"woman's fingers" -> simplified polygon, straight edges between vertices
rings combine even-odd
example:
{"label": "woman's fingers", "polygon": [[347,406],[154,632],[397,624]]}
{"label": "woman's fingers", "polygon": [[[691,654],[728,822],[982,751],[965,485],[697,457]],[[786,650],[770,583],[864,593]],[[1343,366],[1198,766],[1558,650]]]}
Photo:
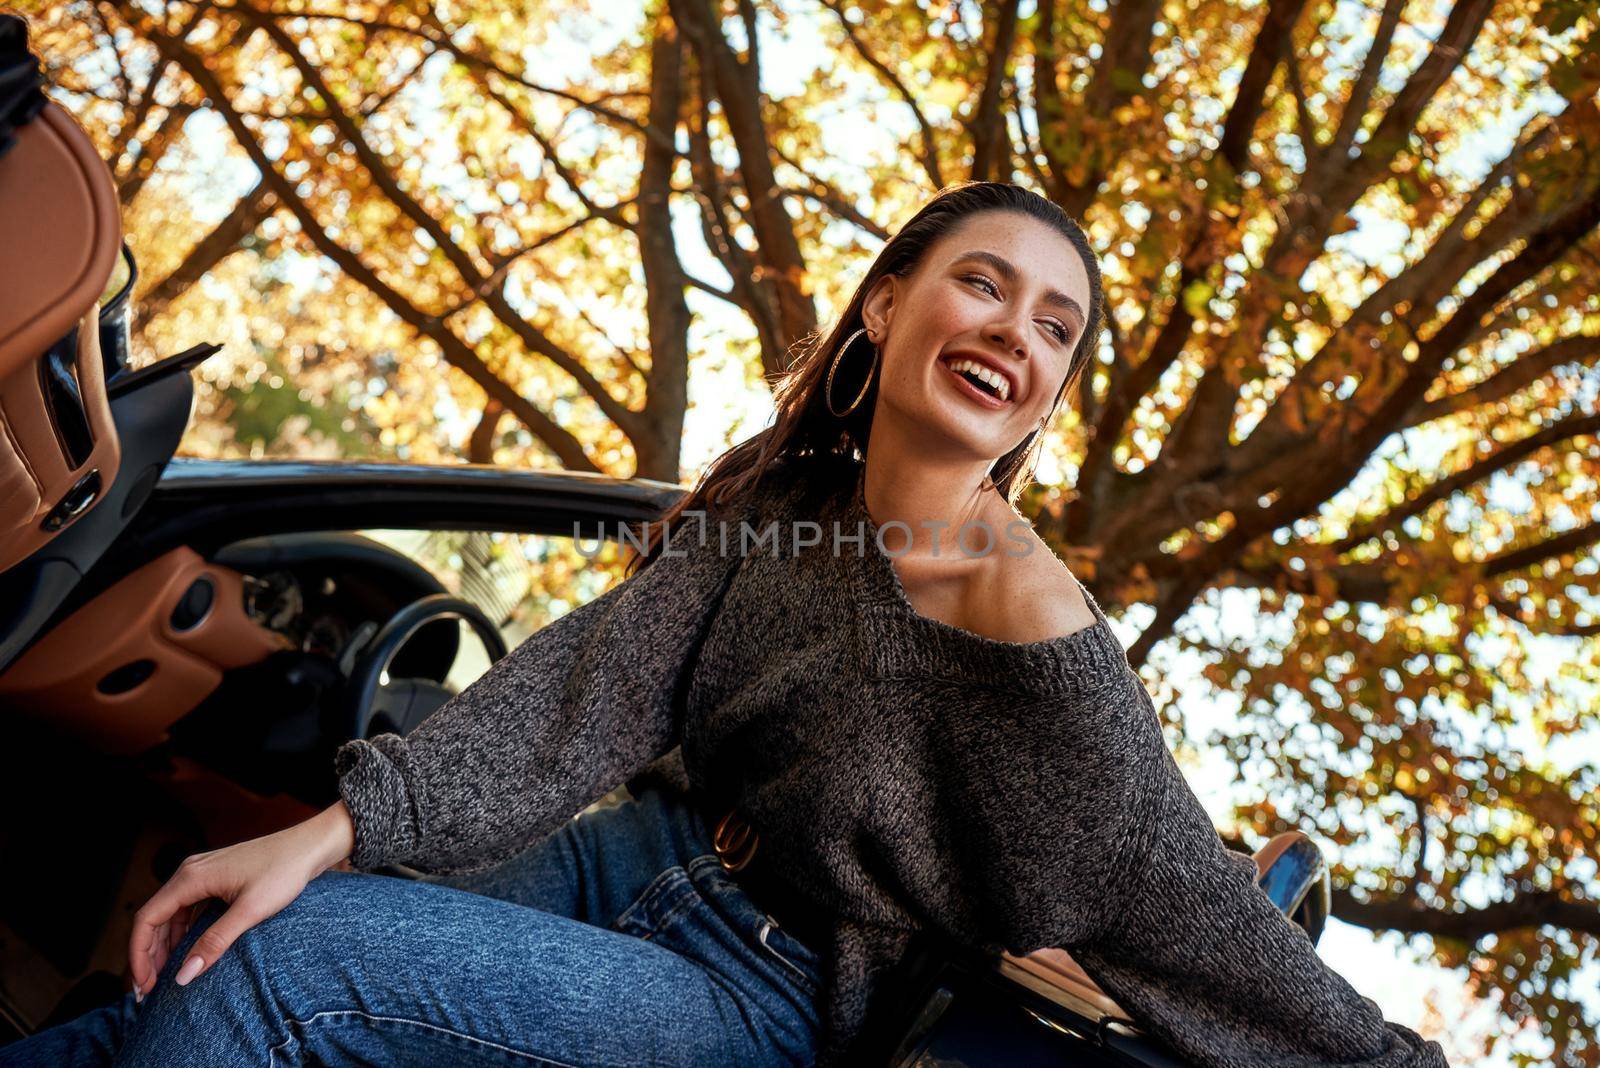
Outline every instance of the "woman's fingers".
{"label": "woman's fingers", "polygon": [[179,910],[164,927],[164,931],[158,931],[153,947],[153,973],[158,975],[169,957],[177,948],[191,927],[193,919],[200,906],[194,906]]}
{"label": "woman's fingers", "polygon": [[170,954],[182,940],[190,925],[187,919],[176,918],[166,926],[165,937],[159,940],[160,950],[163,956]]}
{"label": "woman's fingers", "polygon": [[186,908],[213,895],[213,889],[208,886],[200,868],[192,863],[191,857],[134,915],[129,944],[129,963],[136,989],[145,993],[151,988],[168,951],[167,934],[175,919],[187,914]]}
{"label": "woman's fingers", "polygon": [[181,987],[211,968],[241,934],[265,918],[266,914],[242,895],[195,940],[174,979]]}
{"label": "woman's fingers", "polygon": [[205,904],[201,902],[179,910],[167,926],[167,932],[165,948],[167,955],[175,950],[195,921]]}
{"label": "woman's fingers", "polygon": [[171,923],[163,923],[157,927],[153,933],[147,957],[149,964],[149,972],[152,977],[159,973],[170,951],[170,944],[168,939]]}
{"label": "woman's fingers", "polygon": [[135,991],[141,994],[148,991],[159,968],[158,955],[165,943],[166,924],[141,915],[142,911],[134,916],[129,945],[129,965]]}
{"label": "woman's fingers", "polygon": [[[186,858],[165,885],[135,914],[129,941],[129,963],[136,991],[147,992],[197,924],[200,906],[208,899],[219,899],[229,906],[215,922],[198,936],[178,968],[175,982],[183,986],[211,967],[243,932],[282,909],[302,891],[309,880],[349,851],[349,819],[340,804],[312,820],[266,836]],[[341,817],[343,825],[330,827],[329,818]]]}

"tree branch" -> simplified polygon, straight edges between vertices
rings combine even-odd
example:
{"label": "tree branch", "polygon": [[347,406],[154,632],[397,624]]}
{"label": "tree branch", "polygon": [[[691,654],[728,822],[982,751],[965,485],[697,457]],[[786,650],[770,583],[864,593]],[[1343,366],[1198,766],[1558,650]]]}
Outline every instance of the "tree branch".
{"label": "tree branch", "polygon": [[982,181],[1005,180],[1010,176],[1002,172],[1001,164],[1008,152],[1010,142],[1001,108],[1002,95],[1015,42],[1020,0],[1009,0],[999,10],[988,52],[989,59],[981,94],[969,125],[973,144],[973,157],[970,178]]}
{"label": "tree branch", "polygon": [[1407,428],[1497,402],[1524,388],[1558,368],[1569,365],[1586,366],[1600,359],[1600,335],[1582,335],[1562,339],[1544,347],[1521,354],[1511,364],[1480,382],[1428,402],[1418,402],[1405,415],[1402,421]]}
{"label": "tree branch", "polygon": [[1356,896],[1349,887],[1334,886],[1331,913],[1343,921],[1373,930],[1392,930],[1475,942],[1489,935],[1523,928],[1553,926],[1600,937],[1600,907],[1595,902],[1572,898],[1557,891],[1527,891],[1483,907],[1452,911],[1418,906],[1410,896],[1384,897]]}
{"label": "tree branch", "polygon": [[1378,516],[1353,526],[1348,534],[1333,544],[1336,551],[1342,554],[1406,520],[1425,511],[1434,504],[1521,461],[1541,449],[1563,442],[1572,437],[1600,432],[1600,414],[1586,414],[1561,420],[1521,439],[1471,464],[1461,471],[1432,483],[1426,490]]}
{"label": "tree branch", "polygon": [[1483,574],[1487,577],[1493,577],[1524,569],[1545,560],[1581,550],[1600,541],[1600,521],[1592,521],[1573,528],[1553,537],[1519,549],[1507,551],[1492,558],[1484,564]]}
{"label": "tree branch", "polygon": [[[1381,322],[1385,312],[1395,312],[1403,325],[1429,316],[1471,268],[1517,240],[1550,224],[1559,208],[1546,211],[1534,210],[1535,191],[1529,186],[1514,185],[1511,200],[1489,225],[1483,227],[1469,240],[1465,235],[1467,224],[1476,216],[1479,204],[1517,172],[1534,148],[1549,141],[1557,131],[1580,125],[1585,113],[1599,119],[1593,102],[1581,101],[1533,134],[1522,138],[1478,185],[1421,258],[1371,293],[1312,356],[1302,363],[1243,444],[1233,462],[1238,469],[1248,469],[1306,444],[1308,426],[1316,426],[1336,402],[1322,394],[1328,378],[1340,372],[1362,374],[1360,396],[1371,396],[1374,386],[1365,376],[1389,366]],[[1481,335],[1482,319],[1460,338],[1459,348]],[[1599,175],[1591,187],[1578,190],[1579,199],[1596,194]],[[1361,403],[1354,397],[1343,403],[1348,407]]]}
{"label": "tree branch", "polygon": [[846,10],[840,0],[821,0],[824,6],[835,13],[847,38],[856,52],[897,94],[909,108],[920,129],[922,141],[921,151],[915,154],[934,188],[939,189],[945,185],[938,158],[937,141],[933,129],[914,96],[901,78],[869,49],[848,18]]}
{"label": "tree branch", "polygon": [[791,156],[774,145],[774,153],[784,162],[801,174],[812,185],[810,190],[791,190],[789,194],[810,199],[826,208],[840,218],[851,223],[881,241],[888,241],[891,236],[886,228],[877,223],[854,206],[845,195],[841,193],[831,184],[813,174]]}
{"label": "tree branch", "polygon": [[115,69],[114,79],[118,87],[120,102],[126,107],[131,107],[133,103],[133,90],[124,57],[102,9],[103,0],[94,0],[86,6],[92,18],[106,39],[107,46],[113,57]]}
{"label": "tree branch", "polygon": [[[1345,212],[1372,184],[1386,174],[1399,152],[1403,149],[1420,116],[1467,55],[1494,6],[1494,0],[1457,0],[1423,62],[1415,69],[1388,108],[1354,160],[1340,159],[1340,153],[1348,151],[1348,143],[1337,143],[1327,158],[1336,162],[1327,172],[1329,187],[1320,209],[1324,215]],[[1360,116],[1354,120],[1359,128]]]}
{"label": "tree branch", "polygon": [[697,277],[686,273],[684,279],[687,284],[693,287],[738,307],[743,307],[742,303],[733,291],[721,289],[706,281]]}
{"label": "tree branch", "polygon": [[1373,183],[1384,176],[1405,144],[1418,117],[1468,53],[1493,5],[1493,0],[1458,0],[1425,59],[1413,72],[1356,159],[1331,168],[1310,185],[1303,185],[1287,208],[1262,265],[1236,303],[1246,310],[1206,369],[1177,425],[1163,442],[1159,459],[1142,489],[1148,492],[1156,470],[1163,486],[1178,486],[1194,479],[1196,469],[1213,463],[1206,444],[1226,440],[1242,385],[1241,369],[1257,357],[1267,324],[1279,314],[1307,266],[1322,252],[1332,228]]}
{"label": "tree branch", "polygon": [[1219,153],[1236,174],[1249,168],[1249,147],[1257,123],[1264,108],[1266,95],[1279,62],[1292,53],[1292,34],[1305,6],[1305,0],[1273,0],[1269,4],[1240,80],[1219,140]]}
{"label": "tree branch", "polygon": [[1306,162],[1306,170],[1312,170],[1318,165],[1323,146],[1318,140],[1315,121],[1310,112],[1307,102],[1298,58],[1291,49],[1285,58],[1286,77],[1296,107],[1296,130]]}
{"label": "tree branch", "polygon": [[1537,635],[1564,638],[1575,638],[1586,639],[1600,635],[1600,622],[1562,626],[1553,625],[1549,617],[1537,612],[1531,620],[1518,603],[1504,596],[1492,596],[1489,601],[1500,613]]}
{"label": "tree branch", "polygon": [[[1389,576],[1398,566],[1390,553],[1378,559],[1361,563],[1321,566],[1316,569],[1293,569],[1276,560],[1265,564],[1237,564],[1217,576],[1217,584],[1233,588],[1275,589],[1310,596],[1323,596],[1328,581],[1332,581],[1335,600],[1389,606],[1395,603],[1395,583]],[[1600,524],[1589,524],[1473,564],[1483,579],[1493,579],[1550,558],[1581,549],[1600,540]],[[1523,618],[1517,607],[1502,597],[1491,597],[1490,602],[1507,615],[1532,629],[1561,636],[1585,636],[1600,629],[1580,626],[1552,631],[1544,619],[1537,626]],[[1152,574],[1163,578],[1182,575],[1182,562],[1167,560],[1150,568]]]}
{"label": "tree branch", "polygon": [[266,185],[295,216],[307,237],[351,278],[368,289],[417,332],[438,344],[448,360],[480,385],[539,437],[570,470],[598,471],[579,441],[489,369],[476,352],[452,333],[437,324],[428,323],[427,316],[380,279],[355,254],[333,240],[308,206],[296,194],[294,185],[279,172],[246,123],[232,107],[223,85],[202,57],[189,51],[181,42],[163,32],[157,23],[139,8],[130,8],[127,16],[145,37],[182,69],[211,100],[237,142],[259,170]]}
{"label": "tree branch", "polygon": [[[1156,600],[1155,615],[1128,652],[1130,662],[1137,668],[1159,639],[1164,638],[1200,592],[1255,539],[1295,519],[1311,513],[1358,474],[1379,443],[1392,432],[1399,418],[1425,391],[1445,359],[1458,348],[1462,337],[1517,287],[1550,266],[1600,222],[1600,196],[1569,207],[1551,227],[1532,237],[1515,258],[1504,264],[1464,299],[1452,317],[1421,348],[1399,384],[1363,422],[1348,414],[1335,433],[1317,439],[1315,462],[1308,464],[1301,452],[1292,451],[1245,478],[1233,480],[1225,501],[1234,506],[1237,519],[1232,529],[1184,561],[1180,571],[1164,583]],[[1267,508],[1253,505],[1268,483],[1282,491]]]}
{"label": "tree branch", "polygon": [[364,121],[373,118],[408,86],[413,83],[426,63],[429,55],[423,54],[415,63],[390,85],[376,95],[365,101],[355,110]]}
{"label": "tree branch", "polygon": [[[1163,5],[1161,0],[1120,0],[1112,6],[1109,26],[1101,42],[1102,52],[1094,67],[1081,104],[1084,114],[1102,119],[1108,118],[1142,88],[1141,81],[1151,63],[1154,25]],[[1069,215],[1082,220],[1092,204],[1115,156],[1108,144],[1092,155],[1092,161],[1080,183],[1063,182],[1054,197]]]}
{"label": "tree branch", "polygon": [[[1142,360],[1114,377],[1092,429],[1078,479],[1084,494],[1069,504],[1063,516],[1063,536],[1069,543],[1088,538],[1091,524],[1105,515],[1103,507],[1116,476],[1111,457],[1140,398],[1154,387],[1191,341],[1195,319],[1184,296],[1189,287],[1205,277],[1233,243],[1220,240],[1231,221],[1219,211],[1200,211],[1180,256],[1180,272],[1167,315]],[[1218,152],[1236,175],[1248,167],[1250,138],[1264,108],[1265,94],[1279,59],[1291,49],[1293,30],[1304,8],[1305,0],[1271,0],[1223,125]],[[1190,453],[1193,466],[1200,467],[1200,453]],[[1252,289],[1262,284],[1260,279],[1252,279]],[[1242,301],[1251,301],[1248,290]]]}
{"label": "tree branch", "polygon": [[380,192],[432,239],[471,290],[481,293],[485,304],[523,343],[569,374],[607,416],[631,439],[642,430],[638,414],[616,398],[578,359],[560,347],[513,309],[499,289],[485,289],[486,274],[467,251],[456,242],[445,226],[402,187],[387,164],[371,146],[357,122],[347,114],[322,77],[281,26],[243,3],[234,8],[244,19],[257,23],[295,68],[305,85],[321,100],[333,124],[352,149]]}
{"label": "tree branch", "polygon": [[[1459,349],[1463,340],[1512,293],[1551,266],[1600,224],[1600,192],[1566,207],[1550,225],[1530,237],[1516,256],[1501,265],[1460,302],[1449,319],[1419,346],[1414,360],[1391,368],[1400,378],[1398,384],[1374,375],[1362,380],[1355,393],[1296,448],[1278,447],[1259,465],[1227,480],[1222,506],[1232,508],[1242,517],[1232,532],[1211,547],[1218,554],[1243,546],[1231,539],[1253,537],[1311,513],[1358,474],[1378,445],[1401,425],[1402,417],[1427,391],[1445,361]],[[1284,490],[1272,505],[1264,509],[1252,506],[1257,497],[1279,486]]]}
{"label": "tree branch", "polygon": [[467,458],[470,463],[481,464],[492,464],[494,460],[494,443],[498,427],[505,412],[504,406],[490,396],[486,401],[479,420],[470,435],[468,443]]}
{"label": "tree branch", "polygon": [[1407,4],[1405,0],[1387,0],[1363,62],[1363,66],[1341,113],[1340,122],[1322,157],[1328,160],[1341,161],[1347,156],[1356,134],[1360,129],[1389,52],[1400,19]]}
{"label": "tree branch", "polygon": [[[596,204],[583,190],[578,179],[560,159],[554,143],[539,130],[535,123],[500,90],[493,85],[486,74],[477,72],[475,78],[488,96],[503,108],[511,117],[515,125],[539,144],[545,162],[553,169],[559,179],[591,216],[603,219],[624,230],[633,230],[632,226],[621,211],[622,204],[606,206]],[[659,151],[654,140],[648,140],[648,144]]]}
{"label": "tree branch", "polygon": [[139,154],[128,163],[126,171],[117,177],[119,203],[125,207],[131,205],[167,151],[177,139],[177,135],[189,113],[187,109],[175,106],[167,109],[154,130],[146,137],[141,139]]}
{"label": "tree branch", "polygon": [[[251,9],[255,15],[275,20],[289,20],[300,19],[337,22],[377,32],[391,32],[411,36],[426,41],[470,68],[488,71],[533,91],[565,100],[581,109],[648,136],[649,132],[645,123],[605,105],[602,99],[588,99],[572,92],[532,81],[499,61],[467,50],[459,46],[445,33],[422,27],[408,26],[379,19],[365,19],[332,12],[298,11],[281,12],[267,8]],[[202,0],[197,8],[229,12],[242,12],[239,7]]]}
{"label": "tree branch", "polygon": [[816,309],[804,290],[805,262],[793,224],[784,206],[784,192],[775,179],[768,130],[761,114],[762,96],[759,85],[752,84],[753,70],[735,57],[709,0],[669,0],[670,13],[698,55],[703,93],[708,85],[714,89],[739,158],[744,187],[750,203],[750,224],[756,235],[760,273],[776,295],[780,370],[787,370],[791,346],[816,332]]}
{"label": "tree branch", "polygon": [[255,232],[260,225],[277,207],[277,198],[264,182],[259,183],[241,198],[227,216],[192,248],[179,265],[165,277],[145,291],[139,299],[142,320],[148,321],[162,314],[174,299],[180,296],[216,265],[237,250],[244,239]]}
{"label": "tree branch", "polygon": [[723,189],[720,172],[711,152],[709,122],[709,100],[704,83],[706,75],[702,69],[698,82],[700,89],[695,122],[690,124],[690,161],[699,191],[695,198],[700,209],[703,236],[707,247],[723,266],[733,283],[731,297],[749,314],[760,341],[764,374],[769,378],[781,374],[785,367],[785,350],[776,310],[756,274],[753,257],[734,233],[726,213],[728,198]]}
{"label": "tree branch", "polygon": [[[651,47],[650,124],[661,135],[646,142],[639,181],[639,223],[637,234],[645,283],[651,364],[645,379],[649,400],[642,439],[634,441],[640,475],[675,482],[679,475],[683,422],[688,403],[687,388],[689,365],[688,338],[690,314],[684,295],[684,271],[676,246],[671,215],[671,178],[677,155],[673,146],[683,105],[682,82],[683,43],[673,19],[657,19]],[[746,11],[752,61],[756,54],[754,12]]]}
{"label": "tree branch", "polygon": [[497,257],[490,272],[466,295],[436,314],[427,316],[427,321],[434,324],[444,323],[467,308],[484,299],[503,285],[511,268],[522,258],[552,242],[596,220],[598,216],[588,215],[579,217],[539,237],[520,248]]}
{"label": "tree branch", "polygon": [[[1052,180],[1040,163],[1042,152],[1037,129],[1029,129],[1027,119],[1029,111],[1033,112],[1037,126],[1038,108],[1036,101],[1031,108],[1024,102],[1024,95],[1015,78],[1011,80],[1010,104],[1017,123],[1018,137],[1016,152],[1041,190],[1050,190]],[[1038,65],[1036,60],[1034,75],[1038,77]]]}
{"label": "tree branch", "polygon": [[1053,200],[1063,204],[1071,192],[1071,182],[1056,153],[1051,151],[1053,138],[1047,134],[1065,122],[1066,105],[1057,82],[1057,65],[1060,58],[1055,36],[1056,14],[1056,0],[1039,0],[1035,19],[1032,46],[1034,58],[1033,84],[1040,151],[1050,180],[1044,185]]}

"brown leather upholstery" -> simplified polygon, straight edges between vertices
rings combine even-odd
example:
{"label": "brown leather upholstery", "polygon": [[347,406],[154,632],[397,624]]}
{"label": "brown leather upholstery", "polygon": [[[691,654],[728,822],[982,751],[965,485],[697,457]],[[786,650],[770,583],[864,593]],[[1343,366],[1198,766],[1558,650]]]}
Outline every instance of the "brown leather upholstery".
{"label": "brown leather upholstery", "polygon": [[[1131,1020],[1130,1014],[1100,988],[1065,949],[1047,947],[1020,957],[1005,953],[1001,954],[999,970],[1003,974],[1097,1023],[1106,1020]],[[1308,837],[1300,832],[1285,832],[1274,837],[1254,854],[1258,880],[1279,856],[1293,844]]]}
{"label": "brown leather upholstery", "polygon": [[[0,676],[0,707],[40,718],[105,752],[139,753],[164,739],[167,729],[215,690],[226,670],[261,661],[272,652],[290,646],[289,639],[254,622],[244,610],[243,578],[236,571],[207,562],[190,548],[179,547],[135,571],[63,620]],[[172,615],[192,583],[204,577],[215,590],[209,610],[193,625],[181,630],[173,626]],[[104,682],[114,671],[148,663],[148,674],[131,686],[106,686]]]}
{"label": "brown leather upholstery", "polygon": [[1000,969],[1002,973],[1095,1022],[1105,1019],[1130,1019],[1129,1014],[1101,989],[1064,949],[1047,947],[1020,957],[1002,953]]}
{"label": "brown leather upholstery", "polygon": [[[98,469],[102,486],[110,486],[121,458],[107,398],[98,335],[98,302],[114,268],[122,241],[116,185],[87,135],[60,106],[48,103],[39,115],[16,132],[16,142],[0,161],[0,370],[0,571],[30,555],[55,535],[40,524],[86,474]],[[82,462],[74,463],[52,419],[40,368],[40,356],[78,325],[74,370],[94,447]]]}

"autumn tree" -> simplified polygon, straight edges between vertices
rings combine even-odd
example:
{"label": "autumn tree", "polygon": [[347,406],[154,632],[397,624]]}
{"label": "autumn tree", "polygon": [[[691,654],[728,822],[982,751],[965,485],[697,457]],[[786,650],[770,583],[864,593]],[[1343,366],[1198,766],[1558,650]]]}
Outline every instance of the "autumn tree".
{"label": "autumn tree", "polygon": [[[1200,656],[1215,695],[1239,708],[1230,727],[1188,743],[1220,745],[1239,771],[1238,834],[1247,842],[1296,826],[1330,844],[1342,920],[1410,936],[1414,951],[1452,966],[1518,1030],[1538,1031],[1561,1063],[1600,1065],[1578,978],[1600,967],[1596,736],[1600,308],[1600,64],[1592,6],[1579,0],[1167,0],[657,2],[625,15],[579,2],[234,0],[227,3],[67,1],[31,7],[57,89],[106,147],[150,273],[142,290],[148,338],[220,323],[205,310],[245,292],[262,361],[292,335],[298,360],[323,370],[390,446],[437,414],[437,390],[483,413],[461,447],[472,457],[679,479],[691,361],[741,360],[758,389],[820,328],[884,238],[938,187],[968,177],[1022,182],[1082,219],[1103,257],[1110,329],[1025,501],[1040,530],[1101,600],[1142,628],[1129,653],[1156,685],[1180,652]],[[226,159],[239,190],[204,220],[182,219],[171,194],[200,160]],[[327,284],[314,300],[284,279],[285,263],[312,263]],[[583,64],[554,63],[574,38],[590,44]],[[1186,739],[1178,701],[1166,701],[1176,740]],[[381,409],[392,391],[412,407]]]}

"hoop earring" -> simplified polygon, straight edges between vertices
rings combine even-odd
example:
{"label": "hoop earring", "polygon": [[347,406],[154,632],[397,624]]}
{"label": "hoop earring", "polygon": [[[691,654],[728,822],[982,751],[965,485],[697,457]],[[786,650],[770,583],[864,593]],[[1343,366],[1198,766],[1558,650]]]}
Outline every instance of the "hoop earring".
{"label": "hoop earring", "polygon": [[[1039,426],[1029,434],[1019,446],[1016,458],[1001,477],[1000,481],[1011,479],[1022,464],[1024,459],[1038,436],[1042,431],[1048,420],[1048,415],[1041,418]],[[984,488],[998,488],[998,481],[991,476],[986,474],[984,481],[988,485]]]}
{"label": "hoop earring", "polygon": [[872,363],[862,387],[856,398],[842,412],[834,409],[831,398],[831,392],[834,378],[842,356],[860,336],[867,332],[864,326],[851,335],[839,348],[831,362],[825,385],[825,402],[831,414],[838,418],[843,418],[855,409],[864,397],[870,385],[879,360],[880,350],[873,344],[873,356]]}
{"label": "hoop earring", "polygon": [[1010,479],[1018,470],[1037,436],[1038,432],[1033,430],[1020,446],[1015,458],[1001,477],[1001,481]]}

